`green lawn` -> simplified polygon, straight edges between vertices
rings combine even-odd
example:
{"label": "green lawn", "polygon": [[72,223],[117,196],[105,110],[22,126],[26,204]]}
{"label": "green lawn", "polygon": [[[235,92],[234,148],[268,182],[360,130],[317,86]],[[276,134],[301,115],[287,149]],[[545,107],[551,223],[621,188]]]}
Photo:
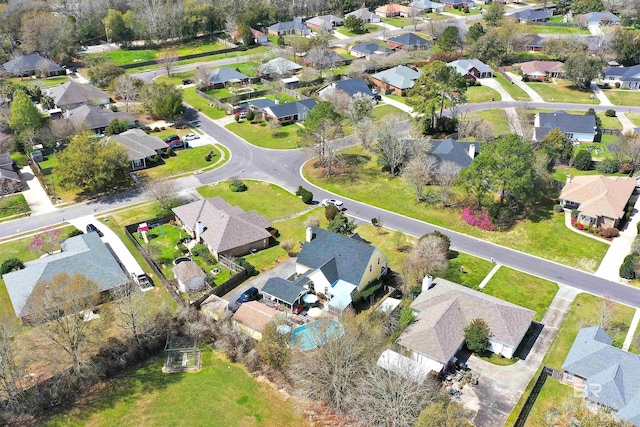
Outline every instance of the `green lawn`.
{"label": "green lawn", "polygon": [[305,177],[315,184],[337,194],[347,196],[353,199],[473,236],[587,271],[595,271],[609,246],[604,243],[576,233],[566,228],[563,215],[554,215],[550,210],[551,206],[539,215],[538,219],[521,221],[511,230],[504,232],[489,232],[468,225],[462,220],[459,210],[451,208],[444,209],[415,202],[415,195],[413,189],[399,177],[391,179],[388,173],[381,173],[375,155],[367,154],[360,146],[345,150],[347,167],[342,175],[324,178],[321,169],[314,169],[312,160],[304,165],[303,172]]}
{"label": "green lawn", "polygon": [[540,322],[558,290],[558,284],[534,276],[511,269],[507,267],[501,266],[495,274],[482,290],[485,293],[520,306],[531,309],[536,312],[534,320]]}
{"label": "green lawn", "polygon": [[299,126],[295,124],[291,124],[280,127],[275,135],[268,129],[266,123],[263,121],[257,124],[253,124],[245,120],[239,123],[232,123],[226,126],[227,129],[254,145],[265,148],[278,149],[292,149],[299,148],[301,140],[297,133]]}
{"label": "green lawn", "polygon": [[292,215],[302,211],[311,206],[303,203],[300,197],[295,196],[286,190],[276,185],[261,181],[247,180],[242,181],[247,185],[247,191],[241,192],[233,192],[229,190],[230,181],[225,181],[215,184],[199,187],[195,190],[203,197],[208,198],[219,196],[232,205],[241,207],[245,211],[255,210],[261,215],[266,216],[269,220],[274,220]]}
{"label": "green lawn", "polygon": [[[481,10],[473,9],[469,9],[469,13],[465,13],[462,9],[447,8],[444,10],[448,13],[454,14],[456,15],[463,16],[476,15],[482,13]],[[476,20],[472,21],[475,22],[475,21]]]}
{"label": "green lawn", "polygon": [[511,133],[507,116],[503,109],[492,109],[470,113],[470,117],[475,117],[491,125],[493,129],[496,136],[507,134]]}
{"label": "green lawn", "polygon": [[10,195],[0,198],[0,219],[22,214],[25,215],[30,213],[30,209],[26,201],[26,200],[22,194],[16,194],[14,195]]}
{"label": "green lawn", "polygon": [[629,351],[635,354],[640,354],[640,327],[636,328],[636,329],[632,343],[629,349]]}
{"label": "green lawn", "polygon": [[530,101],[530,98],[527,93],[523,90],[517,85],[509,82],[500,74],[496,73],[494,79],[499,82],[502,86],[515,100],[520,101]]}
{"label": "green lawn", "polygon": [[[92,58],[101,58],[109,60],[117,65],[132,64],[138,62],[144,62],[157,59],[162,52],[168,51],[168,48],[163,48],[159,49],[138,49],[126,50],[120,49],[105,53],[91,54],[85,56]],[[222,50],[226,47],[217,41],[209,41],[195,40],[176,47],[178,56],[182,56],[210,51]]]}
{"label": "green lawn", "polygon": [[402,28],[408,26],[413,26],[413,24],[409,18],[398,17],[395,17],[391,18],[381,18],[381,22],[394,26],[398,28]]}
{"label": "green lawn", "polygon": [[199,372],[165,374],[161,371],[165,358],[163,354],[138,368],[129,371],[118,377],[100,392],[92,392],[86,400],[76,404],[66,412],[49,416],[42,424],[49,426],[75,426],[152,425],[175,426],[181,425],[236,426],[295,427],[308,425],[295,409],[293,403],[267,384],[256,380],[239,364],[228,363],[218,351],[204,349],[202,353],[202,368]]}
{"label": "green lawn", "polygon": [[583,34],[587,35],[591,33],[585,28],[580,28],[573,26],[554,26],[532,25],[527,25],[526,28],[529,33],[534,34]]}
{"label": "green lawn", "polygon": [[168,82],[176,86],[181,85],[183,80],[187,79],[192,80],[195,78],[195,70],[190,70],[182,72],[173,72],[170,77],[166,74],[159,76],[155,80]]}
{"label": "green lawn", "polygon": [[373,111],[375,119],[379,120],[385,116],[390,115],[397,115],[402,116],[406,119],[409,119],[409,115],[405,112],[391,105],[387,104],[380,104],[375,107]]}
{"label": "green lawn", "polygon": [[[145,177],[155,179],[170,177],[194,172],[203,169],[213,169],[221,166],[229,159],[228,155],[224,160],[219,162],[222,153],[218,146],[208,145],[185,149],[181,149],[174,151],[175,155],[164,159],[162,164],[135,172],[140,177]],[[215,153],[211,161],[207,162],[204,157],[211,151]]]}
{"label": "green lawn", "polygon": [[39,163],[42,170],[44,181],[58,199],[60,199],[64,202],[73,201],[78,197],[79,191],[70,189],[63,189],[60,184],[60,178],[54,173],[58,163],[56,154],[52,154],[44,158],[44,161]]}
{"label": "green lawn", "polygon": [[495,90],[489,87],[485,86],[470,86],[465,93],[468,103],[475,103],[488,102],[493,100],[497,101],[501,101],[501,95]]}
{"label": "green lawn", "polygon": [[[640,92],[636,90],[623,90],[607,89],[603,89],[603,92],[611,102],[613,104],[617,106],[640,106]],[[621,112],[625,112],[622,109]]]}
{"label": "green lawn", "polygon": [[628,119],[632,121],[632,123],[636,126],[640,126],[640,114],[636,113],[627,113],[625,114]]}
{"label": "green lawn", "polygon": [[464,253],[452,251],[450,261],[446,272],[442,274],[443,278],[463,285],[471,288],[476,289],[482,281],[495,265],[489,261]]}
{"label": "green lawn", "polygon": [[510,359],[495,353],[488,351],[484,352],[486,353],[480,354],[474,354],[481,359],[498,366],[509,366],[517,363],[519,359],[515,356]]}
{"label": "green lawn", "polygon": [[[578,170],[572,167],[564,166],[560,165],[555,167],[551,176],[554,179],[561,182],[565,182],[568,173],[572,176],[593,175],[600,175],[601,173],[595,169],[584,171]],[[614,176],[628,176],[625,174],[611,174]]]}
{"label": "green lawn", "polygon": [[548,377],[545,382],[527,419],[524,427],[537,427],[547,425],[546,414],[552,408],[560,408],[563,403],[575,399],[574,394],[574,389],[570,386],[562,383],[552,377]]}
{"label": "green lawn", "polygon": [[394,93],[391,94],[383,95],[396,101],[400,102],[404,104],[407,104],[407,98],[396,94]]}
{"label": "green lawn", "polygon": [[355,37],[364,34],[370,33],[374,33],[382,31],[384,28],[374,24],[366,24],[364,25],[365,31],[364,33],[353,33],[353,32],[349,30],[344,26],[337,27],[334,31],[337,31],[344,35],[348,36],[349,37]]}
{"label": "green lawn", "polygon": [[602,127],[608,129],[615,129],[622,130],[623,127],[621,122],[620,121],[617,117],[609,117],[604,115],[606,114],[602,113],[597,115],[601,118]]}
{"label": "green lawn", "polygon": [[574,88],[569,81],[561,79],[556,79],[557,83],[549,82],[527,82],[526,84],[536,91],[545,101],[550,102],[573,103],[599,104],[599,100],[595,96],[591,90],[581,91]]}
{"label": "green lawn", "polygon": [[206,99],[198,95],[195,91],[195,87],[191,87],[183,90],[183,98],[184,102],[188,104],[195,109],[201,112],[211,119],[214,120],[219,119],[226,116],[226,112],[223,110],[216,107],[211,107],[210,102]]}
{"label": "green lawn", "polygon": [[212,89],[205,91],[206,94],[219,99],[229,98],[230,97],[239,90],[242,93],[250,88],[254,91],[262,91],[271,88],[261,83],[256,83],[258,84],[244,85],[237,88],[229,86],[217,89]]}
{"label": "green lawn", "polygon": [[19,77],[6,79],[17,84],[34,84],[43,88],[47,88],[57,86],[64,83],[70,81],[69,76],[65,75],[51,77],[41,78],[26,77],[22,78]]}

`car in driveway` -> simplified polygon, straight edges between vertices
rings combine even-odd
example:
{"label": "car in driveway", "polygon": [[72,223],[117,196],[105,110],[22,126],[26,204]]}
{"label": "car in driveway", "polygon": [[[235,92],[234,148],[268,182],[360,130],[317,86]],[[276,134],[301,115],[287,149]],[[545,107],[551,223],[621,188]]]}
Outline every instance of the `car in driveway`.
{"label": "car in driveway", "polygon": [[343,208],[343,202],[339,200],[335,199],[323,199],[320,204],[322,207],[326,207],[331,204],[342,210]]}
{"label": "car in driveway", "polygon": [[87,233],[94,232],[96,232],[97,233],[99,237],[103,237],[103,233],[93,224],[89,223],[91,224],[87,224],[86,229]]}
{"label": "car in driveway", "polygon": [[180,139],[176,140],[172,140],[166,143],[169,148],[175,149],[180,148],[188,148],[188,143]]}
{"label": "car in driveway", "polygon": [[172,135],[163,139],[164,142],[168,144],[173,141],[177,141],[181,140],[179,136],[177,135]]}
{"label": "car in driveway", "polygon": [[242,304],[246,302],[259,300],[261,297],[261,295],[256,287],[250,287],[242,293],[232,306],[231,309],[235,313]]}
{"label": "car in driveway", "polygon": [[136,284],[140,286],[141,289],[144,289],[153,287],[153,285],[150,280],[148,276],[144,273],[140,274],[131,273],[131,276],[133,280]]}
{"label": "car in driveway", "polygon": [[189,141],[196,140],[200,138],[200,136],[196,134],[188,134],[184,136],[184,141]]}

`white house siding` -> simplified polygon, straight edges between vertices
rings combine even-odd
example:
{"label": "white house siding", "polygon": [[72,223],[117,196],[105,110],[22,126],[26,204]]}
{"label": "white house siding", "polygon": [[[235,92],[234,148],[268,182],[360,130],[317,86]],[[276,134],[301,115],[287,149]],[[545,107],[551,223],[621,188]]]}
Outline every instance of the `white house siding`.
{"label": "white house siding", "polygon": [[442,371],[445,365],[439,362],[417,352],[412,352],[412,359],[419,363],[422,366],[427,369],[438,373]]}
{"label": "white house siding", "polygon": [[516,350],[516,348],[499,342],[491,339],[489,341],[489,351],[502,356],[506,358],[511,359]]}
{"label": "white house siding", "polygon": [[595,134],[591,133],[573,133],[573,137],[570,139],[573,139],[582,142],[593,142],[594,140]]}
{"label": "white house siding", "polygon": [[309,279],[314,283],[314,288],[316,293],[322,293],[328,296],[330,295],[331,285],[326,278],[322,272],[317,270],[309,275]]}

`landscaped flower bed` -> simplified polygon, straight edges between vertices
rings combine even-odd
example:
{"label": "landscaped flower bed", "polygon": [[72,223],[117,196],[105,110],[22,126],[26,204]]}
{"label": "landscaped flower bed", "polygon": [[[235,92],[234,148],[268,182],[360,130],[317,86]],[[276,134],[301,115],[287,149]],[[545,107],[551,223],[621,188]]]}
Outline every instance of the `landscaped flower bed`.
{"label": "landscaped flower bed", "polygon": [[486,210],[475,210],[470,206],[468,206],[462,210],[462,217],[469,225],[477,227],[487,231],[494,231],[498,228],[492,223]]}

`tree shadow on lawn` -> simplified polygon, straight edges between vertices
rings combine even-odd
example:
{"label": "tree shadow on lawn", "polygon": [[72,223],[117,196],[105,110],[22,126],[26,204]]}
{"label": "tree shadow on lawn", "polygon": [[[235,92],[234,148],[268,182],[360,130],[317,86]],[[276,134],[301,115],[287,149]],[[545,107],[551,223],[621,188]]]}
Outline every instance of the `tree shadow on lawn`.
{"label": "tree shadow on lawn", "polygon": [[553,205],[557,203],[553,200],[547,196],[544,196],[540,201],[540,203],[533,208],[529,213],[528,211],[526,218],[532,222],[537,223],[550,220],[554,216],[553,209]]}

